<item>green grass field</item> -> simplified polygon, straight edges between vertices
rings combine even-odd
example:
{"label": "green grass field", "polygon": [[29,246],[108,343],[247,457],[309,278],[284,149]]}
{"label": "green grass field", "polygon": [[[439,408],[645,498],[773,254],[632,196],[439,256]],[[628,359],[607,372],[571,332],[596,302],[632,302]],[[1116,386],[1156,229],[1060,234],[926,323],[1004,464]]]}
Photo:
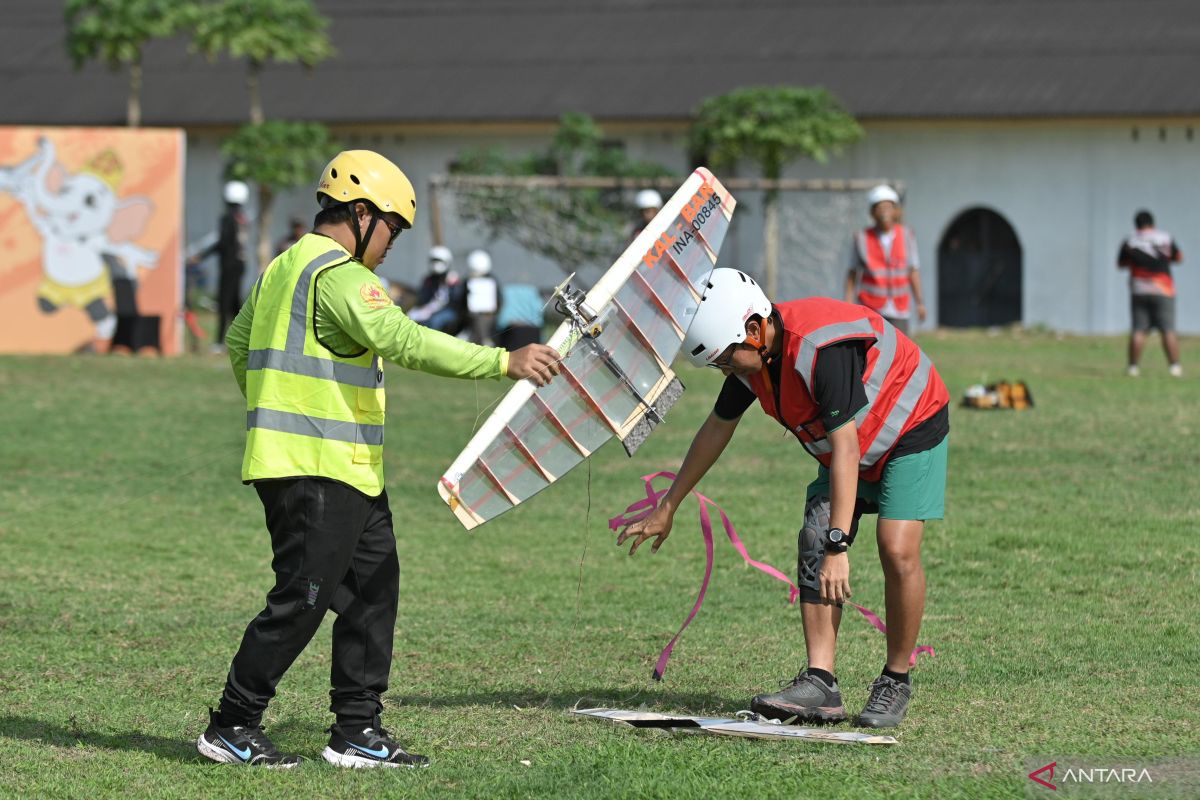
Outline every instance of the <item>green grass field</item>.
{"label": "green grass field", "polygon": [[[675,467],[712,402],[720,376],[684,369],[688,393],[633,461],[614,443],[529,504],[469,535],[439,500],[434,485],[503,384],[458,382],[390,369],[387,471],[402,568],[398,634],[385,724],[434,764],[427,771],[342,772],[317,760],[287,774],[213,765],[193,750],[246,622],[258,611],[271,580],[269,544],[255,491],[238,483],[245,411],[223,356],[168,359],[0,358],[0,796],[9,797],[691,797],[1013,797],[1026,790],[1027,759],[1071,755],[1150,758],[1196,754],[1200,623],[1196,622],[1200,531],[1196,343],[1185,341],[1185,379],[1169,379],[1160,351],[1149,348],[1139,380],[1122,376],[1124,339],[1008,333],[928,334],[921,339],[957,399],[967,384],[1004,377],[1029,380],[1039,407],[1029,413],[953,411],[947,520],[928,525],[924,548],[930,595],[921,640],[938,650],[913,673],[918,692],[894,748],[645,733],[570,716],[577,704],[712,714],[732,713],[804,666],[799,620],[783,585],[745,566],[722,540],[707,604],[680,644],[662,684],[649,681],[652,662],[692,604],[705,561],[693,507],[680,512],[674,534],[659,554],[630,557],[615,545],[605,522],[641,493],[640,474]],[[792,573],[804,490],[816,464],[756,409],[701,489],[728,510],[753,555]],[[328,622],[288,675],[265,719],[281,748],[318,758],[327,734]],[[856,615],[846,615],[838,671],[848,707],[856,712],[883,661],[884,639]],[[869,524],[851,554],[854,600],[882,611],[881,574]]]}

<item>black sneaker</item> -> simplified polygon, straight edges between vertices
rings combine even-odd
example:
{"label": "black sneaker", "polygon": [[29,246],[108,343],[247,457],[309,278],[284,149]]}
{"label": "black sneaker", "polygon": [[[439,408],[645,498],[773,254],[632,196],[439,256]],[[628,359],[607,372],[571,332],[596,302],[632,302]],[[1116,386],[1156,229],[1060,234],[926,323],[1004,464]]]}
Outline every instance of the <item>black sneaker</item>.
{"label": "black sneaker", "polygon": [[864,727],[878,728],[895,727],[904,719],[913,691],[910,685],[895,680],[885,675],[880,675],[871,685],[869,698],[863,710],[856,719],[855,724]]}
{"label": "black sneaker", "polygon": [[335,724],[329,730],[331,734],[329,743],[323,752],[324,759],[334,765],[353,768],[394,767],[427,767],[430,762],[427,756],[409,753],[382,727],[367,727],[351,734]]}
{"label": "black sneaker", "polygon": [[784,682],[782,690],[775,693],[755,696],[751,702],[751,710],[765,717],[786,722],[809,723],[835,723],[844,721],[847,716],[836,680],[831,687],[817,676],[803,672],[789,682]]}
{"label": "black sneaker", "polygon": [[223,728],[217,724],[217,714],[210,708],[210,722],[206,730],[197,740],[197,749],[200,754],[218,763],[244,764],[269,768],[288,769],[294,767],[303,760],[300,756],[281,754],[260,727],[231,726]]}

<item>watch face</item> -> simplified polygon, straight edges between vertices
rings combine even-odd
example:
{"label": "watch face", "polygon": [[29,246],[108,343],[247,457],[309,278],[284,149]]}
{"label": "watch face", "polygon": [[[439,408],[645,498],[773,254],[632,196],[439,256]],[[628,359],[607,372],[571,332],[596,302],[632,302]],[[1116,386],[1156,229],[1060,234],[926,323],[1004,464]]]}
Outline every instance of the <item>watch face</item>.
{"label": "watch face", "polygon": [[829,531],[828,537],[831,542],[836,544],[841,542],[844,537],[844,533],[839,529],[836,528]]}

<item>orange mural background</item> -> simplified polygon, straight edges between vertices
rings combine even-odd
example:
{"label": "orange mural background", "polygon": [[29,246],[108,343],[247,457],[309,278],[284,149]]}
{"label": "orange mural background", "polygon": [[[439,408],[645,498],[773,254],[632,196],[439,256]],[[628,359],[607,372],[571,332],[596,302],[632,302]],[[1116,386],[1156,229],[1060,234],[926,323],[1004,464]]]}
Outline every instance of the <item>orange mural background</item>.
{"label": "orange mural background", "polygon": [[[178,354],[181,348],[182,262],[184,135],[181,130],[159,129],[16,127],[0,126],[0,247],[5,256],[0,261],[0,353],[70,353],[93,344],[104,350],[103,326],[99,329],[84,309],[63,301],[52,314],[39,309],[39,296],[44,296],[51,247],[76,248],[62,252],[79,252],[80,244],[48,242],[29,215],[46,213],[22,201],[20,193],[12,190],[18,176],[17,168],[39,153],[39,141],[43,137],[52,143],[60,175],[94,174],[103,179],[101,186],[110,186],[117,203],[133,201],[151,207],[143,227],[128,243],[153,253],[154,268],[137,268],[137,311],[142,316],[160,316],[159,336],[163,354]],[[99,253],[111,248],[93,238],[85,246]],[[105,301],[110,311],[116,307],[110,286]],[[65,234],[50,234],[52,240]]]}

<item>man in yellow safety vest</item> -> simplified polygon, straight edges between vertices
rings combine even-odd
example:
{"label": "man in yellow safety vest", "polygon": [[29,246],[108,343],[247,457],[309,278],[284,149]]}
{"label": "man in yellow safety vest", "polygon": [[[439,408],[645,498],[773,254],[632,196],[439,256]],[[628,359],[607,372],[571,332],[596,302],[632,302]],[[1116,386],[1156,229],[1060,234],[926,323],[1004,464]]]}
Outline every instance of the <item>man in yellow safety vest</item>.
{"label": "man in yellow safety vest", "polygon": [[275,580],[262,611],[249,623],[231,666],[220,703],[196,744],[201,754],[217,762],[288,768],[302,761],[299,756],[282,754],[263,733],[261,719],[279,681],[315,633],[329,608],[338,614],[332,632],[331,707],[337,719],[322,757],[335,765],[351,767],[427,766],[428,758],[407,752],[380,724],[381,696],[387,689],[398,595],[398,564],[393,524],[383,477],[384,389],[382,361],[448,377],[529,379],[541,386],[558,373],[556,350],[536,343],[512,352],[476,346],[416,324],[392,303],[375,272],[398,235],[413,224],[417,202],[412,184],[400,169],[376,152],[360,150],[340,152],[325,168],[316,187],[320,209],[313,229],[268,265],[225,337],[234,373],[247,402],[247,439],[242,469],[243,482],[253,483],[263,504],[272,545]]}

